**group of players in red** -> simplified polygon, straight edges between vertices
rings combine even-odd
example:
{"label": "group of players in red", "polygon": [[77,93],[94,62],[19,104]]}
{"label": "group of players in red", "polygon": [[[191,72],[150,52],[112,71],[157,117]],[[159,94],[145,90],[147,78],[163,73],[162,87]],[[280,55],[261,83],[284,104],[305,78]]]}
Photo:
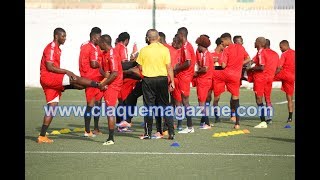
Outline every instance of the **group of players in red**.
{"label": "group of players in red", "polygon": [[[232,111],[231,120],[235,122],[234,129],[240,129],[240,117],[236,111],[240,105],[239,101],[241,81],[244,77],[244,73],[247,73],[247,80],[254,83],[253,88],[258,106],[263,107],[263,96],[267,106],[272,106],[271,99],[272,81],[282,81],[282,89],[287,95],[289,116],[287,122],[292,122],[293,104],[292,99],[294,91],[295,71],[295,51],[291,49],[287,40],[280,41],[280,48],[282,52],[281,58],[275,51],[270,49],[270,41],[262,37],[258,37],[254,43],[258,53],[251,59],[242,44],[242,36],[236,36],[232,39],[230,33],[225,33],[215,40],[216,47],[213,52],[209,52],[208,48],[211,44],[210,37],[206,35],[200,35],[195,42],[198,46],[196,51],[187,39],[188,31],[186,27],[180,27],[170,46],[167,42],[164,32],[159,32],[159,42],[169,49],[172,67],[174,71],[174,79],[169,79],[168,85],[173,80],[176,87],[168,87],[171,97],[171,103],[174,107],[181,106],[189,108],[190,84],[196,87],[199,105],[204,107],[211,102],[211,94],[214,94],[213,106],[218,106],[220,95],[226,90],[231,93],[230,106]],[[100,106],[103,98],[107,106],[115,107],[120,105],[133,107],[137,104],[137,100],[142,94],[141,78],[143,78],[140,67],[135,61],[139,55],[136,48],[128,58],[127,46],[130,40],[130,35],[126,32],[120,33],[113,49],[111,37],[107,34],[101,35],[101,28],[93,27],[90,33],[90,40],[82,44],[80,48],[79,65],[80,77],[68,70],[60,68],[60,61],[61,51],[59,46],[64,44],[66,37],[65,29],[59,28],[54,29],[54,40],[45,47],[43,54],[40,69],[40,82],[43,88],[48,106],[57,106],[63,91],[67,89],[85,89],[87,105],[84,118],[85,122],[84,137],[94,137],[102,133],[99,129],[99,116],[94,116],[94,130],[90,131],[91,114],[94,106]],[[114,136],[115,124],[120,132],[130,131],[132,117],[128,116],[124,117],[107,116],[108,120],[109,137],[102,145],[114,145]],[[46,136],[46,132],[53,118],[51,115],[45,115],[40,134],[37,139],[37,143],[51,143],[54,141]],[[162,117],[156,117],[157,132],[152,137],[156,139],[161,138],[168,134],[166,124],[162,125]],[[178,120],[177,127],[179,133],[194,133],[194,128],[191,116],[186,116],[187,122],[187,127],[182,129],[182,120]],[[254,128],[266,128],[268,124],[272,122],[271,118],[265,119],[265,114],[260,114],[261,123]],[[211,129],[209,117],[205,115],[201,119],[200,129]],[[219,116],[215,113],[215,120],[219,122]]]}

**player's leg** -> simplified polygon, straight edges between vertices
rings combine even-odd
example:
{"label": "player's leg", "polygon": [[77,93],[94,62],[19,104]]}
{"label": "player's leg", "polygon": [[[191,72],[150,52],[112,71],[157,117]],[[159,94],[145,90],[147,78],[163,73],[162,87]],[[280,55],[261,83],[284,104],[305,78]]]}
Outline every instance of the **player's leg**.
{"label": "player's leg", "polygon": [[253,91],[254,89],[256,103],[258,107],[258,111],[260,116],[260,120],[261,122],[253,128],[267,128],[267,124],[265,118],[265,112],[264,114],[265,109],[263,101],[264,90],[266,83],[266,79],[262,78],[255,78],[253,84]]}
{"label": "player's leg", "polygon": [[220,122],[220,110],[218,104],[220,99],[220,95],[225,91],[225,81],[223,81],[219,79],[215,79],[213,82],[213,88],[214,94],[213,105],[215,118],[215,122]]}
{"label": "player's leg", "polygon": [[99,121],[101,110],[101,106],[102,100],[103,92],[100,93],[102,96],[98,95],[99,96],[101,96],[96,98],[99,99],[95,101],[95,107],[96,107],[94,111],[94,129],[93,134],[97,135],[101,135],[102,133],[99,128]]}
{"label": "player's leg", "polygon": [[91,87],[87,87],[85,90],[85,92],[87,104],[84,116],[84,120],[85,128],[84,137],[94,137],[96,136],[90,129],[91,120],[92,116],[92,108],[94,107],[96,99],[95,100],[96,93],[100,93],[97,91],[101,91],[99,89]]}
{"label": "player's leg", "polygon": [[289,113],[288,117],[287,122],[292,122],[293,108],[294,108],[293,103],[294,86],[294,80],[292,77],[291,79],[282,81],[282,89],[286,94],[286,98],[288,102],[288,113]]}
{"label": "player's leg", "polygon": [[[149,109],[150,107],[155,105],[156,94],[155,83],[156,83],[154,79],[155,78],[148,78],[144,77],[142,81],[142,86],[143,98],[144,106]],[[151,139],[152,133],[153,118],[153,114],[147,113],[144,117],[144,135],[139,138],[141,139]]]}
{"label": "player's leg", "polygon": [[68,78],[70,82],[70,85],[74,86],[76,90],[77,89],[83,89],[87,87],[97,87],[99,86],[99,82],[92,80],[82,77],[77,76],[75,80],[73,79],[71,79],[66,75]]}
{"label": "player's leg", "polygon": [[[173,107],[177,108],[178,106],[178,109],[183,109],[181,108],[182,104],[182,95],[181,95],[182,93],[180,89],[180,80],[179,82],[178,78],[174,78],[175,83],[175,87],[172,93],[172,95],[175,101],[175,106]],[[177,130],[180,131],[183,129],[182,126],[182,120],[179,119],[177,124]]]}
{"label": "player's leg", "polygon": [[190,85],[191,79],[184,79],[180,78],[179,81],[179,87],[181,92],[182,102],[183,105],[185,109],[185,113],[187,121],[187,127],[184,129],[178,132],[179,133],[194,133],[193,123],[192,121],[192,117],[187,114],[190,105],[189,102],[190,89]]}
{"label": "player's leg", "polygon": [[[212,95],[212,88],[210,88],[207,94],[206,100],[205,103],[206,106],[210,106],[210,103],[212,99],[211,93]],[[205,119],[206,121],[205,116],[202,116],[201,119],[200,123],[200,127],[202,127],[205,123]]]}
{"label": "player's leg", "polygon": [[[203,116],[200,118],[204,121],[204,125],[199,127],[201,128],[199,129],[211,129],[211,127],[209,119],[209,103],[206,103],[208,99],[208,95],[211,90],[212,84],[212,79],[204,79],[198,78],[197,88],[197,92],[198,102],[201,109],[203,109]],[[210,93],[210,97],[211,99],[211,95]]]}
{"label": "player's leg", "polygon": [[287,122],[292,122],[293,108],[293,96],[288,94],[286,94],[286,96],[288,103],[288,111],[289,113]]}
{"label": "player's leg", "polygon": [[114,144],[114,135],[115,123],[116,105],[118,97],[118,94],[120,90],[120,87],[118,91],[118,89],[112,87],[108,87],[107,90],[104,91],[104,97],[108,111],[110,110],[112,112],[107,112],[108,126],[108,136],[107,140],[102,144],[104,145],[110,145]]}
{"label": "player's leg", "polygon": [[266,83],[264,90],[264,95],[267,108],[267,116],[266,114],[267,119],[267,121],[266,119],[267,124],[271,124],[272,122],[272,112],[273,114],[272,109],[273,108],[272,105],[271,100],[272,84],[273,80],[271,79],[269,79]]}
{"label": "player's leg", "polygon": [[231,104],[230,108],[235,110],[235,115],[236,119],[234,127],[235,129],[239,129],[240,127],[240,117],[238,113],[237,112],[240,105],[239,101],[240,89],[240,83],[239,79],[234,78],[230,78],[226,83],[227,90],[231,93]]}
{"label": "player's leg", "polygon": [[68,78],[64,78],[65,74],[52,74],[49,76],[43,76],[40,78],[40,82],[44,92],[46,98],[47,106],[44,108],[48,108],[47,109],[46,113],[43,118],[43,123],[41,129],[40,135],[38,136],[37,141],[39,143],[52,143],[53,141],[46,136],[47,130],[51,123],[54,117],[58,111],[55,111],[61,96],[64,89],[64,85],[68,85],[69,82],[64,82],[63,79],[67,79]]}
{"label": "player's leg", "polygon": [[171,105],[169,102],[169,97],[168,84],[165,82],[168,82],[168,78],[166,77],[158,77],[155,79],[156,89],[157,89],[155,103],[158,106],[163,108],[163,112],[159,111],[158,114],[160,118],[160,123],[159,121],[160,127],[159,127],[161,131],[161,123],[162,117],[164,120],[164,124],[166,124],[168,129],[168,135],[169,135],[168,139],[173,140],[175,135],[174,130],[173,116],[173,112],[171,113],[168,111]]}
{"label": "player's leg", "polygon": [[[54,115],[47,114],[49,115],[44,115],[43,119],[43,123],[41,128],[40,135],[38,137],[37,142],[40,143],[51,143],[54,141],[50,139],[46,136],[47,130],[51,123],[54,116]],[[58,104],[58,102],[51,102],[53,103],[48,103],[47,106],[48,109],[54,109]]]}

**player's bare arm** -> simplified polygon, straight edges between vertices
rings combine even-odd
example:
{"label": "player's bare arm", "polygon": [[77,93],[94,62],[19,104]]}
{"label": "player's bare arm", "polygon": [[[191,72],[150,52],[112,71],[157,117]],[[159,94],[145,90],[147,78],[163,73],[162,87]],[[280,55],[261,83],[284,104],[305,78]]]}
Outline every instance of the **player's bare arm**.
{"label": "player's bare arm", "polygon": [[203,67],[199,67],[198,72],[197,70],[197,74],[203,74],[207,72],[208,68],[209,67],[205,66]]}
{"label": "player's bare arm", "polygon": [[67,74],[70,78],[71,79],[75,80],[77,76],[72,72],[68,70],[59,68],[54,66],[54,63],[52,62],[48,62],[47,60],[46,65],[46,69],[47,67],[48,71],[55,73],[62,74]]}
{"label": "player's bare arm", "polygon": [[118,75],[118,71],[115,71],[111,72],[111,73],[106,80],[100,83],[99,87],[100,89],[104,89],[105,86],[110,84],[115,80]]}
{"label": "player's bare arm", "polygon": [[171,66],[171,64],[166,64],[166,66],[167,72],[171,80],[170,85],[170,86],[173,90],[175,88],[174,79],[174,75],[173,70]]}
{"label": "player's bare arm", "polygon": [[97,60],[91,60],[90,63],[90,67],[94,69],[99,68],[100,68],[100,65]]}
{"label": "player's bare arm", "polygon": [[176,74],[181,71],[182,71],[190,67],[191,63],[191,61],[192,60],[188,59],[181,65],[177,64],[174,69],[175,70],[173,70],[175,74]]}

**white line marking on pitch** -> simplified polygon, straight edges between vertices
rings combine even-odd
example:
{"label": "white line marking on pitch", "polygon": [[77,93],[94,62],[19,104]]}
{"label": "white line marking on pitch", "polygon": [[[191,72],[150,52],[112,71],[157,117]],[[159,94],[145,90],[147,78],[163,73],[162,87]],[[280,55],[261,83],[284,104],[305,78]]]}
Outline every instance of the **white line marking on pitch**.
{"label": "white line marking on pitch", "polygon": [[173,153],[153,152],[75,152],[65,151],[67,152],[59,151],[25,151],[26,154],[116,154],[135,155],[201,155],[226,156],[246,156],[265,157],[295,157],[295,155],[290,155],[282,154],[284,155],[278,154],[248,154],[224,153]]}
{"label": "white line marking on pitch", "polygon": [[[276,104],[287,104],[289,102],[287,101],[284,101],[275,103]],[[293,102],[295,101],[294,99]]]}

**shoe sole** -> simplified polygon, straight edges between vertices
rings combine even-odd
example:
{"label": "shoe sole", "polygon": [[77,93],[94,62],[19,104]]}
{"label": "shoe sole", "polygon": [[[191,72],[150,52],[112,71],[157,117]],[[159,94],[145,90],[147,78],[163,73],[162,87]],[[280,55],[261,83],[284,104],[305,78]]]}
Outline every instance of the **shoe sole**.
{"label": "shoe sole", "polygon": [[253,127],[256,128],[267,128],[267,126],[263,126],[261,127]]}
{"label": "shoe sole", "polygon": [[116,143],[112,142],[114,143],[108,143],[106,142],[101,145],[112,145]]}

